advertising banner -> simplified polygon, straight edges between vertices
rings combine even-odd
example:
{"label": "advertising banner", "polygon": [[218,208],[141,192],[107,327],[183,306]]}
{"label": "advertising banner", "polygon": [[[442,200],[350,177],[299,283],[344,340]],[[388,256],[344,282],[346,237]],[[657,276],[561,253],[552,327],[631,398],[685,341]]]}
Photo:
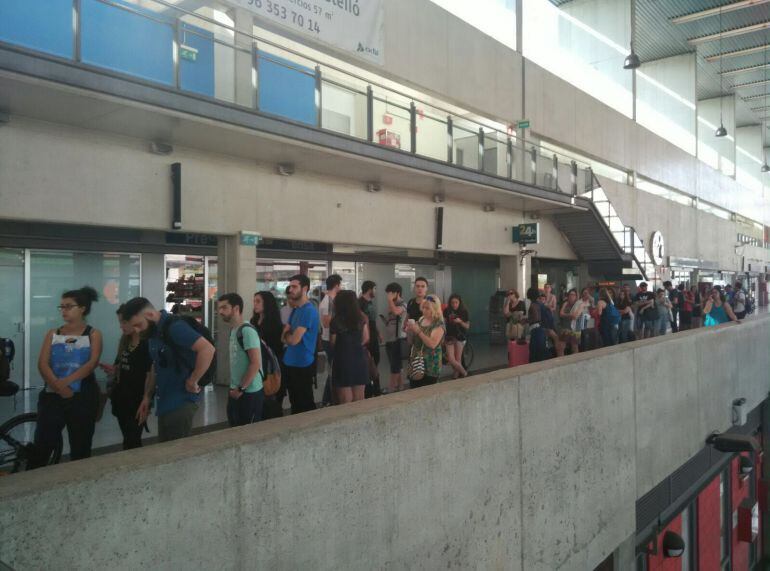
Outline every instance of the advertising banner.
{"label": "advertising banner", "polygon": [[383,29],[384,23],[383,0],[226,0],[228,4],[248,10],[263,19],[290,29],[295,32],[352,53],[360,57],[379,64],[383,64]]}

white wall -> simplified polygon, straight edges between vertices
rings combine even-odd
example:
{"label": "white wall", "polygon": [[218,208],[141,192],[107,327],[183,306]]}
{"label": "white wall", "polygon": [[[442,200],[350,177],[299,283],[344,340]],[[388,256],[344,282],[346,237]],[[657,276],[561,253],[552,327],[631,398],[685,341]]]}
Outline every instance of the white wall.
{"label": "white wall", "polygon": [[[736,129],[734,107],[735,101],[733,96],[698,101],[698,157],[709,166],[720,171],[727,176],[735,176],[735,133]],[[725,137],[719,138],[715,136],[715,131],[720,125],[721,120],[729,134]]]}
{"label": "white wall", "polygon": [[637,99],[636,116],[639,124],[659,134],[664,138],[694,156],[697,148],[696,133],[696,62],[694,53],[644,63],[637,72]]}
{"label": "white wall", "polygon": [[[734,247],[736,238],[738,232],[745,232],[737,223],[722,219],[692,207],[688,207],[599,176],[602,187],[625,225],[633,226],[648,248],[648,243],[653,232],[660,231],[665,239],[667,254],[675,257],[696,258],[718,263],[722,270],[741,271],[741,257],[737,255]],[[764,250],[764,260],[770,260],[770,252]]]}
{"label": "white wall", "polygon": [[[0,202],[14,207],[3,211],[0,216],[17,219],[163,230],[169,229],[171,202],[169,164],[183,162],[183,218],[185,231],[218,234],[234,234],[241,230],[256,230],[269,237],[422,250],[435,249],[435,205],[430,196],[391,187],[380,193],[363,192],[362,181],[298,173],[290,177],[279,176],[270,168],[252,162],[175,146],[173,158],[148,154],[145,141],[16,117],[12,124],[0,130]],[[511,242],[510,227],[523,221],[523,213],[499,207],[495,212],[483,213],[481,205],[449,199],[445,203],[444,250],[495,255],[513,255],[518,250]],[[575,259],[570,247],[549,220],[541,220],[542,244],[538,249],[542,257]],[[32,157],[47,157],[43,162]]]}

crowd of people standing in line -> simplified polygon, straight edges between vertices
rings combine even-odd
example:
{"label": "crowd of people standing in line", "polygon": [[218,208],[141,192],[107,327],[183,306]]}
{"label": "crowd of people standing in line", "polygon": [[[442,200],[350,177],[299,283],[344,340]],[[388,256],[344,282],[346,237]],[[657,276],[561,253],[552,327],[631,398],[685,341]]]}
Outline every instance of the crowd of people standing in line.
{"label": "crowd of people standing in line", "polygon": [[[360,297],[350,290],[341,289],[342,278],[335,274],[326,279],[327,292],[317,308],[307,295],[311,285],[306,275],[297,274],[288,281],[286,307],[280,309],[274,294],[263,290],[253,295],[254,313],[248,321],[243,314],[244,302],[238,293],[227,293],[218,297],[217,314],[230,327],[227,417],[231,427],[283,416],[283,400],[288,396],[292,415],[316,408],[313,390],[320,351],[326,354],[328,371],[324,404],[341,404],[361,400],[366,397],[366,389],[376,378],[380,344],[384,343],[390,371],[386,393],[405,389],[404,364],[410,388],[437,383],[445,356],[456,378],[468,375],[462,364],[462,352],[471,320],[460,296],[453,294],[445,308],[437,296],[428,293],[428,279],[416,278],[413,297],[405,303],[401,286],[395,282],[386,285],[387,312],[378,316],[375,309],[376,283],[364,281]],[[71,461],[90,457],[95,427],[108,398],[121,431],[124,449],[140,447],[152,407],[157,417],[158,441],[170,441],[190,435],[202,388],[215,376],[215,346],[208,330],[193,318],[177,316],[155,308],[147,298],[136,297],[117,308],[117,325],[122,331],[114,363],[100,362],[103,348],[101,332],[87,324],[87,317],[99,294],[88,286],[63,293],[58,307],[63,325],[47,332],[37,364],[45,385],[38,398],[38,419],[29,469],[48,465],[67,428]],[[280,388],[272,394],[265,395],[265,363],[274,357],[280,365]],[[100,368],[110,379],[106,395],[100,390],[94,374]]]}
{"label": "crowd of people standing in line", "polygon": [[[445,307],[436,295],[428,293],[428,279],[417,277],[412,298],[405,302],[401,285],[395,282],[386,285],[387,312],[378,316],[375,309],[376,283],[365,280],[360,295],[342,288],[342,277],[333,274],[326,279],[326,294],[317,307],[309,298],[310,281],[300,273],[289,280],[286,308],[281,308],[271,291],[256,292],[253,299],[254,313],[248,321],[243,314],[244,301],[236,292],[218,297],[218,315],[230,328],[227,418],[231,427],[283,416],[283,400],[288,396],[292,415],[317,408],[313,390],[320,352],[326,355],[328,372],[322,405],[339,404],[362,400],[373,383],[379,392],[380,345],[384,343],[390,374],[385,392],[392,392],[437,383],[445,358],[456,378],[469,375],[462,363],[463,349],[471,323],[461,296],[452,293]],[[145,298],[134,298],[117,308],[117,321],[122,333],[114,363],[100,363],[103,345],[101,333],[86,322],[98,294],[92,287],[64,292],[60,301],[61,326],[46,333],[37,364],[45,385],[38,398],[38,418],[31,469],[47,464],[67,427],[71,460],[90,457],[94,429],[105,399],[94,377],[98,367],[109,374],[108,396],[123,437],[123,449],[140,447],[151,409],[156,409],[159,442],[189,436],[200,398],[201,386],[212,381],[215,350],[209,331],[191,317],[179,317],[157,309]],[[753,303],[741,284],[707,289],[675,287],[668,281],[654,293],[644,281],[632,296],[630,286],[571,289],[558,298],[547,283],[542,291],[531,287],[523,300],[515,290],[509,291],[503,306],[509,339],[529,343],[529,362],[663,334],[740,320],[753,311]],[[281,384],[276,392],[265,395],[265,366],[269,359],[279,363]]]}
{"label": "crowd of people standing in line", "polygon": [[530,288],[523,300],[516,290],[508,290],[502,311],[507,320],[506,332],[509,339],[523,343],[529,342],[529,361],[533,362],[564,355],[566,351],[573,353],[666,334],[669,329],[673,333],[703,326],[712,326],[731,321],[739,321],[753,311],[753,302],[739,281],[734,286],[702,288],[693,286],[688,289],[682,283],[675,288],[671,281],[664,281],[663,286],[653,293],[646,282],[641,282],[636,293],[632,294],[630,285],[624,285],[618,290],[612,287],[585,287],[578,293],[577,289],[566,290],[558,301],[549,283],[542,289]]}

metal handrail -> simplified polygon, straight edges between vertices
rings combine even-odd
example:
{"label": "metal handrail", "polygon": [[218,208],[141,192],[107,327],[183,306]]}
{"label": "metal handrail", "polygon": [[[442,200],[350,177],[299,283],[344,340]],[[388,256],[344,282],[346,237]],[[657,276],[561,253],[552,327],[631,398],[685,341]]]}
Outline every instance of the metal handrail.
{"label": "metal handrail", "polygon": [[[624,244],[620,244],[610,228],[608,218],[600,214],[600,216],[605,223],[616,242],[624,252],[630,256],[644,278],[649,280],[653,278],[647,275],[646,268],[651,263],[645,260],[641,262],[636,255],[636,251],[634,238],[637,238],[640,244],[644,247],[644,240],[638,234],[633,226],[623,224],[623,231],[624,237],[628,233],[630,244],[629,251],[627,251]],[[591,202],[595,203],[594,194],[594,188],[602,188],[600,183],[591,169],[589,169],[590,174],[594,183],[588,193],[590,197]],[[607,201],[611,206],[611,201],[607,197]]]}
{"label": "metal handrail", "polygon": [[[323,67],[407,99],[433,109],[464,120],[501,135],[506,139],[510,139],[513,146],[525,151],[529,148],[536,147],[541,156],[550,156],[557,153],[547,150],[538,144],[530,142],[526,143],[518,138],[513,138],[507,133],[481,120],[469,119],[465,114],[471,113],[464,110],[459,112],[448,109],[439,104],[431,103],[414,96],[384,85],[374,80],[366,78],[329,63],[321,63],[314,59],[295,50],[249,32],[239,30],[229,25],[164,0],[150,0],[154,3],[209,24],[233,32],[234,40],[232,44],[213,39],[216,43],[241,51],[245,51],[245,47],[238,46],[238,36],[250,39],[252,44],[251,50],[258,44],[266,45],[311,62],[317,67]],[[160,23],[168,23],[162,19],[155,17],[131,7],[118,3],[113,0],[96,0],[101,3],[124,10]],[[574,160],[566,155],[562,155],[568,162]],[[340,86],[346,89],[356,90],[347,86]],[[281,62],[275,64],[291,67]],[[196,33],[192,30],[187,31],[191,33]],[[257,57],[266,57],[262,55]]]}

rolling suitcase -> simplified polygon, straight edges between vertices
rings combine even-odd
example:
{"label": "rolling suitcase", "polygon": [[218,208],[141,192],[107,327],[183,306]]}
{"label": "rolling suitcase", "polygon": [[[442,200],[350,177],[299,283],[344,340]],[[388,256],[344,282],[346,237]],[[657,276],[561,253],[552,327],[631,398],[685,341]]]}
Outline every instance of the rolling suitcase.
{"label": "rolling suitcase", "polygon": [[512,367],[529,363],[529,343],[520,343],[514,340],[508,342],[508,366]]}

